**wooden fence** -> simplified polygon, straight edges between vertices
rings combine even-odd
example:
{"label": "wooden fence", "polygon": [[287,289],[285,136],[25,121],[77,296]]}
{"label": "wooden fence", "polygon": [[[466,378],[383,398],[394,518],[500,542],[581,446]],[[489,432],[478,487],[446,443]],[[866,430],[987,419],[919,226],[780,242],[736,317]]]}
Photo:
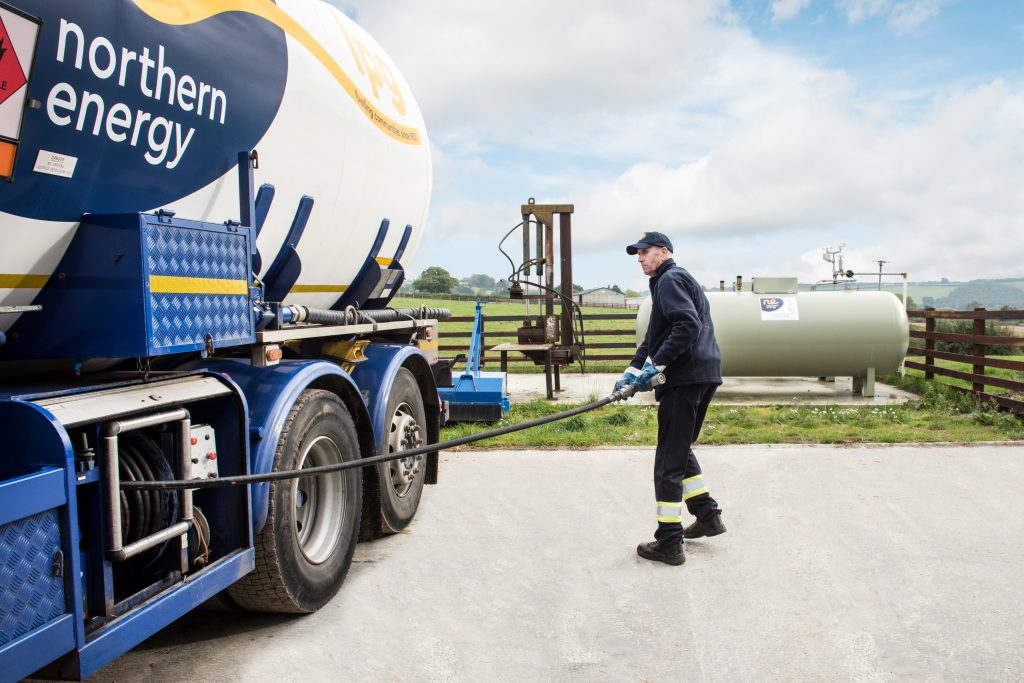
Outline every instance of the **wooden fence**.
{"label": "wooden fence", "polygon": [[[989,400],[1020,415],[1024,415],[1024,382],[985,374],[985,367],[1008,369],[1024,373],[1024,361],[986,357],[986,351],[988,346],[1007,346],[1017,349],[1024,348],[1024,337],[986,335],[986,321],[1002,320],[1007,321],[1024,319],[1024,311],[989,311],[981,308],[970,311],[941,311],[930,309],[908,311],[909,318],[924,318],[925,330],[911,330],[910,337],[924,340],[924,348],[909,348],[908,355],[924,355],[924,362],[907,360],[904,366],[923,371],[926,380],[935,380],[936,375],[953,378],[971,383],[970,389],[950,384],[947,385],[960,392],[973,394],[983,399]],[[967,334],[936,331],[936,319],[972,320],[972,334]],[[936,350],[936,341],[957,342],[970,345],[973,350],[970,354]],[[965,372],[935,365],[935,359],[942,359],[971,365],[971,372]],[[1013,393],[1009,395],[996,394],[986,391],[986,387],[997,387],[1008,390]]]}
{"label": "wooden fence", "polygon": [[[608,361],[632,360],[636,346],[635,341],[601,341],[610,336],[629,336],[634,339],[636,314],[614,314],[589,314],[585,316],[583,342],[587,361]],[[515,329],[501,330],[494,329],[494,323],[511,322],[522,323],[523,316],[504,316],[483,314],[481,323],[482,333],[482,362],[500,362],[500,354],[487,352],[489,348],[501,343],[517,341]],[[452,323],[473,323],[474,317],[457,316],[441,322],[439,354],[442,358],[453,358],[459,354],[468,352],[471,330],[452,330]],[[630,321],[627,329],[592,329],[591,322],[612,320]],[[507,362],[522,362],[533,363],[530,359],[517,353],[510,353]],[[454,343],[444,343],[455,340],[459,340]]]}

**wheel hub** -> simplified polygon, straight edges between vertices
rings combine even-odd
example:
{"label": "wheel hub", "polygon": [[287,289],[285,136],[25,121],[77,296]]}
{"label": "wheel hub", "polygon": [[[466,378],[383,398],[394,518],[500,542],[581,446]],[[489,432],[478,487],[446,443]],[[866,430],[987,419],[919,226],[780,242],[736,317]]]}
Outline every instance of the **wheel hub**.
{"label": "wheel hub", "polygon": [[[297,479],[293,483],[295,508],[294,521],[296,537],[302,553],[311,564],[320,564],[327,560],[335,550],[344,521],[345,480],[343,471]],[[341,463],[343,459],[338,445],[329,437],[321,436],[310,443],[300,459],[300,468]]]}
{"label": "wheel hub", "polygon": [[[408,403],[402,403],[396,409],[392,417],[389,433],[388,444],[388,452],[393,453],[418,447],[424,443],[421,427],[417,422],[411,408]],[[418,455],[388,462],[389,472],[392,485],[399,497],[406,495],[412,487],[417,476],[420,472],[423,455]]]}

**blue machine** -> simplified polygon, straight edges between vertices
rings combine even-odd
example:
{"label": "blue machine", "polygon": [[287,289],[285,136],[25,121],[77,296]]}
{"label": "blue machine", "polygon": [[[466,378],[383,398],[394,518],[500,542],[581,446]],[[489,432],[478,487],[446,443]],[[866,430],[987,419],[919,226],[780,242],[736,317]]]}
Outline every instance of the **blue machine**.
{"label": "blue machine", "polygon": [[447,406],[447,418],[448,422],[479,421],[491,422],[499,420],[510,408],[509,393],[507,387],[507,373],[480,371],[480,367],[482,331],[482,316],[483,302],[477,301],[475,309],[474,323],[465,370],[453,382],[452,387],[439,387],[438,392],[442,400]]}

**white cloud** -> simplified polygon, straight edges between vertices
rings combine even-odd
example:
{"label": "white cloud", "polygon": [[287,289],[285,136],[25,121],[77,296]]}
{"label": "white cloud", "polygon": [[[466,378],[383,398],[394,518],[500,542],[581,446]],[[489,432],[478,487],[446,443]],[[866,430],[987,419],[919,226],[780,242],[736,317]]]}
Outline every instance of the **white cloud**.
{"label": "white cloud", "polygon": [[[430,5],[401,0],[385,4],[363,0],[340,1],[381,42],[402,69],[423,107],[434,147],[436,185],[430,218],[431,240],[421,250],[421,265],[443,264],[442,257],[490,261],[494,244],[516,221],[519,203],[532,195],[540,201],[574,201],[574,247],[584,284],[625,283],[637,275],[631,261],[596,255],[622,251],[623,236],[655,226],[686,242],[688,259],[711,281],[737,274],[789,274],[815,280],[827,272],[817,248],[845,241],[858,270],[883,257],[915,277],[1021,276],[1024,215],[1024,83],[998,81],[956,92],[919,88],[910,93],[867,93],[846,72],[759,42],[734,18],[724,0],[646,1],[628,6],[611,0],[482,4],[440,0]],[[929,0],[837,0],[851,23],[881,17],[897,30],[908,30],[937,13],[940,3]],[[805,8],[805,0],[780,0],[771,6],[776,17]],[[588,277],[585,263],[601,263]]]}
{"label": "white cloud", "polygon": [[625,231],[654,227],[678,235],[751,235],[802,233],[811,245],[818,235],[848,234],[845,241],[864,249],[874,246],[863,240],[880,242],[878,258],[900,258],[908,269],[932,275],[1019,276],[1024,245],[1018,237],[1024,230],[1024,86],[997,81],[982,87],[953,93],[935,101],[922,121],[912,126],[893,121],[865,121],[841,100],[826,102],[810,100],[780,103],[743,126],[730,141],[697,161],[671,167],[641,162],[576,202],[579,223],[593,226],[577,244],[616,245]]}
{"label": "white cloud", "polygon": [[905,32],[914,29],[928,19],[938,14],[943,0],[906,0],[898,2],[891,0],[839,0],[838,4],[846,14],[849,21],[854,24],[877,16],[885,17],[889,26],[898,32]]}
{"label": "white cloud", "polygon": [[771,7],[772,17],[773,21],[778,22],[789,20],[795,18],[804,9],[810,4],[811,0],[774,0]]}

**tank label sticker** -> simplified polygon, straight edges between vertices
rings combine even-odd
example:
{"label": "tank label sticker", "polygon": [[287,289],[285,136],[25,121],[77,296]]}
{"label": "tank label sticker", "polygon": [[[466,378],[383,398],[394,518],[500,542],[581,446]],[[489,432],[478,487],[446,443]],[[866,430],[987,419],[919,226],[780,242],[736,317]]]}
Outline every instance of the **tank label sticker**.
{"label": "tank label sticker", "polygon": [[778,296],[774,297],[760,297],[761,320],[765,321],[794,321],[799,320],[798,306],[796,297],[789,297]]}
{"label": "tank label sticker", "polygon": [[33,171],[65,178],[72,178],[78,161],[77,157],[65,155],[54,152],[40,149],[37,156]]}

